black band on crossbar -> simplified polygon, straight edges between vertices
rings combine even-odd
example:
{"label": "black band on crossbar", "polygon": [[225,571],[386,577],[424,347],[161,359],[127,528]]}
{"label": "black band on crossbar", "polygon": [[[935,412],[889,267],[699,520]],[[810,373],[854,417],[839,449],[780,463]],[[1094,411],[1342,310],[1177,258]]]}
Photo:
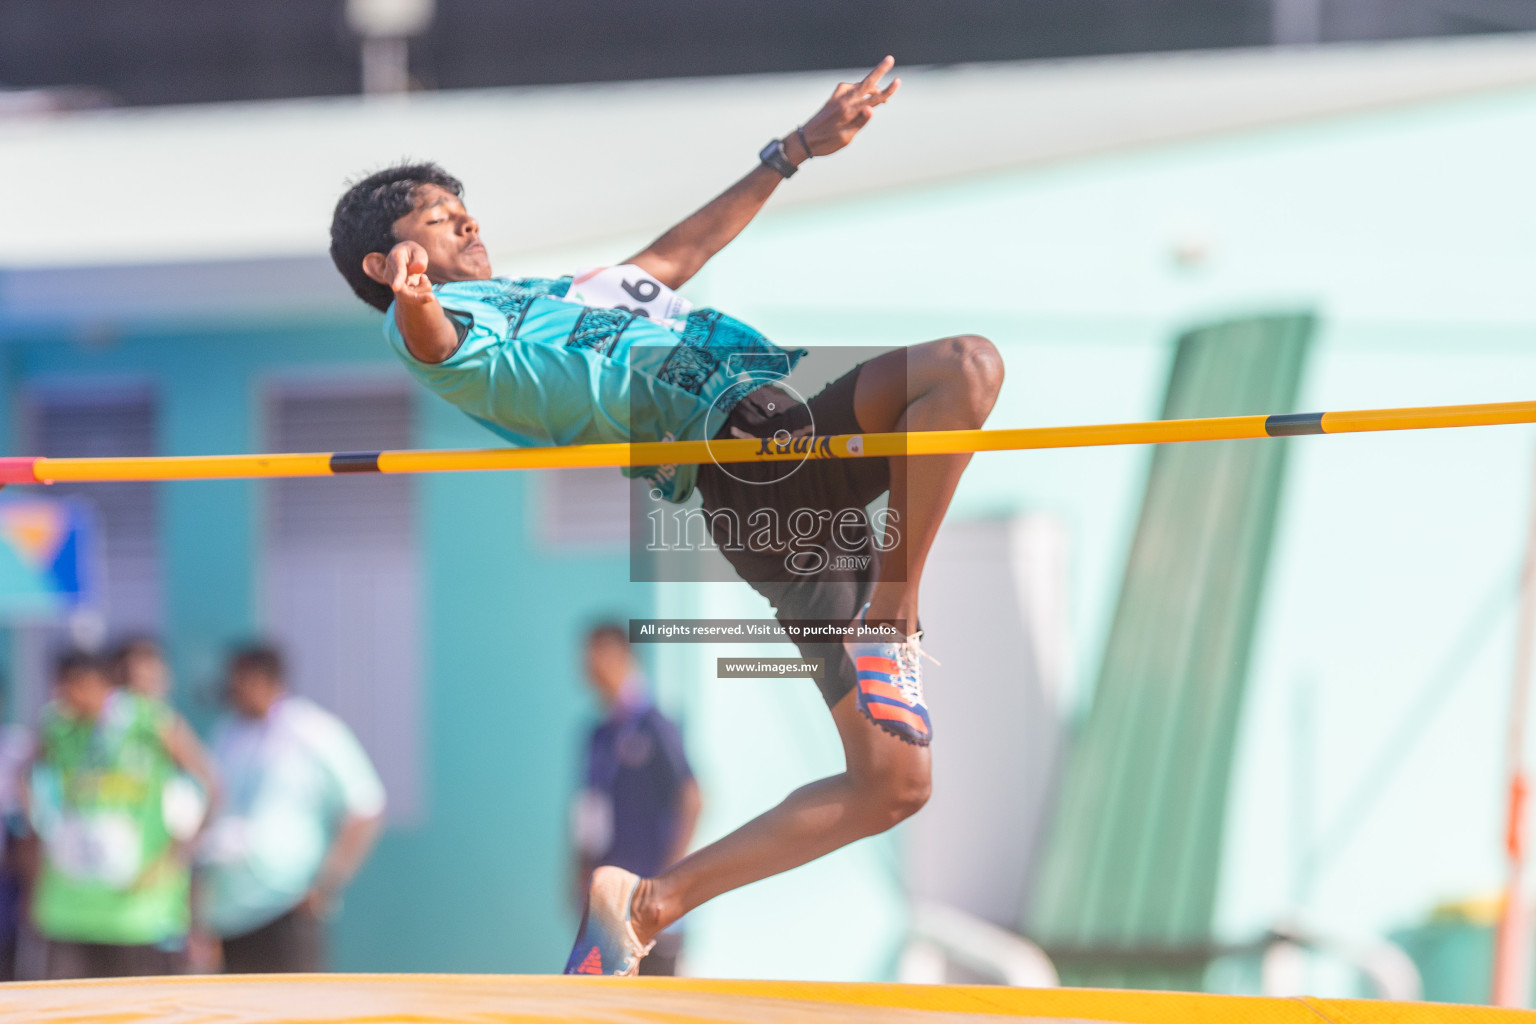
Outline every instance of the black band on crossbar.
{"label": "black band on crossbar", "polygon": [[1323,434],[1322,421],[1323,413],[1305,413],[1303,414],[1275,414],[1265,418],[1265,433],[1272,437]]}
{"label": "black band on crossbar", "polygon": [[379,452],[339,452],[331,455],[329,463],[332,474],[379,472]]}

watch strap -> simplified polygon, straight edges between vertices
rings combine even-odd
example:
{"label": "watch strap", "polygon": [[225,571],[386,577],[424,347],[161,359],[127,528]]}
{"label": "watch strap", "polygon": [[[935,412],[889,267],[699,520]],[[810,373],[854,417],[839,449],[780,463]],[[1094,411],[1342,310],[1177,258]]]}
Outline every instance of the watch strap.
{"label": "watch strap", "polygon": [[777,172],[784,178],[792,177],[797,172],[797,167],[789,160],[782,140],[774,139],[767,144],[759,154],[760,161]]}

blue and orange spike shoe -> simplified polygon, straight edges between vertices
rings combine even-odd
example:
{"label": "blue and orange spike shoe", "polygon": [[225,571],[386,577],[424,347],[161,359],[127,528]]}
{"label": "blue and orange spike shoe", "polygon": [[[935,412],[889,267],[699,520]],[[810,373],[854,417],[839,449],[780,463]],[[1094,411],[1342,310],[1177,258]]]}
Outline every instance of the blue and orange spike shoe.
{"label": "blue and orange spike shoe", "polygon": [[631,903],[640,877],[619,867],[603,866],[594,871],[577,939],[564,969],[565,974],[634,976],[638,971],[639,962],[656,944],[642,945],[635,934],[630,917]]}
{"label": "blue and orange spike shoe", "polygon": [[[937,665],[938,661],[921,650],[920,642],[922,634],[920,630],[900,642],[851,642],[846,645],[856,673],[857,708],[873,723],[903,741],[920,746],[928,746],[932,737],[932,726],[922,687],[920,659],[926,657]],[[863,623],[868,605],[859,612],[858,622]]]}

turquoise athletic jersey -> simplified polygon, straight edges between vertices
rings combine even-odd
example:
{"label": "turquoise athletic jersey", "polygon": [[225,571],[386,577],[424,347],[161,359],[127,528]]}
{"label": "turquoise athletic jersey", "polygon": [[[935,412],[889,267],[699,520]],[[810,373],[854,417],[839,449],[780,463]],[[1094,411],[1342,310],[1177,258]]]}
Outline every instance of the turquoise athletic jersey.
{"label": "turquoise athletic jersey", "polygon": [[[571,278],[452,282],[435,288],[440,303],[457,327],[461,342],[452,356],[438,364],[423,363],[409,354],[390,307],[383,323],[388,341],[412,374],[427,387],[506,440],[517,446],[546,446],[633,441],[696,440],[713,437],[736,402],[752,389],[741,384],[788,374],[805,350],[783,350],[743,323],[709,308],[690,311],[682,328],[675,331],[626,309],[588,307],[564,300]],[[682,501],[693,491],[696,466],[627,467],[624,474],[647,476],[669,500]]]}

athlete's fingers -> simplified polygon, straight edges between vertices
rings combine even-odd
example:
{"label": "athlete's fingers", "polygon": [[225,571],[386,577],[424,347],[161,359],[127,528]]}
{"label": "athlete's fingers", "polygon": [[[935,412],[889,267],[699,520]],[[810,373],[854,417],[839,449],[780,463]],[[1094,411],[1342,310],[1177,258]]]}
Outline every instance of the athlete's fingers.
{"label": "athlete's fingers", "polygon": [[859,89],[861,93],[873,91],[878,87],[879,80],[894,67],[894,57],[887,54],[869,73],[859,84]]}
{"label": "athlete's fingers", "polygon": [[411,269],[411,273],[424,273],[427,267],[429,257],[424,247],[415,241],[407,241],[401,245],[404,260]]}
{"label": "athlete's fingers", "polygon": [[891,81],[884,89],[866,93],[860,96],[855,102],[860,106],[869,107],[877,106],[887,102],[896,91],[902,81],[899,77]]}
{"label": "athlete's fingers", "polygon": [[399,243],[386,254],[386,265],[391,275],[392,287],[396,292],[405,286],[410,273],[411,253],[410,243]]}
{"label": "athlete's fingers", "polygon": [[423,299],[432,294],[430,281],[423,275],[413,275],[408,278],[404,287],[398,290],[403,295],[412,299]]}

